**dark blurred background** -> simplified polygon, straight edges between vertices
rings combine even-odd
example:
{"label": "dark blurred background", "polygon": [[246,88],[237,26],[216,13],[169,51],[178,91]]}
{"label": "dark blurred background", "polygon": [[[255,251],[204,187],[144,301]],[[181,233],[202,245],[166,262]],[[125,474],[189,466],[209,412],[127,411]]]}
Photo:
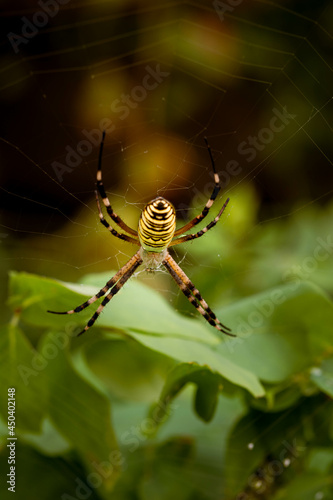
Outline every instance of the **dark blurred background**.
{"label": "dark blurred background", "polygon": [[[224,189],[224,196],[219,197],[219,207],[226,195],[231,197],[230,210],[225,219],[226,226],[239,228],[239,238],[250,232],[256,223],[265,224],[272,219],[284,220],[294,213],[309,207],[325,209],[330,200],[333,180],[332,123],[333,54],[332,45],[333,3],[326,0],[269,2],[265,1],[213,2],[87,1],[70,0],[61,3],[54,0],[37,3],[33,1],[2,1],[1,26],[1,129],[0,136],[1,174],[1,197],[0,241],[2,292],[4,296],[8,269],[24,270],[68,280],[78,280],[83,274],[117,268],[134,252],[133,248],[109,237],[99,223],[94,197],[95,179],[101,127],[108,128],[103,159],[105,186],[115,209],[134,228],[144,204],[159,194],[173,202],[181,220],[202,209],[212,187],[211,166],[203,138],[208,137]],[[148,281],[161,289],[167,286],[158,278]],[[191,249],[189,245],[188,267],[205,259],[191,261]],[[215,275],[215,263],[210,270]]]}

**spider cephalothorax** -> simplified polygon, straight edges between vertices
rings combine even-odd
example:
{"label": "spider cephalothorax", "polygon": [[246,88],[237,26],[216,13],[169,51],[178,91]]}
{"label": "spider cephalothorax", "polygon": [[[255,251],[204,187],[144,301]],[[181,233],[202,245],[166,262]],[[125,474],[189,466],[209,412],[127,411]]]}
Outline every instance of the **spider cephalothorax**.
{"label": "spider cephalothorax", "polygon": [[[101,312],[108,303],[134,273],[140,265],[144,264],[146,271],[152,271],[163,265],[170,274],[183,293],[208,322],[218,330],[227,335],[234,336],[230,333],[230,329],[221,323],[203,298],[198,290],[170,255],[168,248],[175,245],[200,237],[216,225],[229,201],[229,197],[225,202],[216,217],[204,228],[193,234],[183,235],[205,218],[214,202],[220,190],[220,181],[215,166],[211,151],[206,138],[205,139],[213,168],[215,185],[213,191],[202,212],[182,227],[176,230],[176,218],[174,206],[168,201],[162,197],[158,197],[147,204],[141,214],[137,231],[131,228],[113,211],[103,185],[101,168],[103,148],[105,136],[104,131],[100,149],[97,176],[97,184],[96,199],[101,223],[109,230],[112,235],[140,247],[133,257],[116,273],[96,295],[74,309],[65,312],[47,311],[56,314],[73,314],[81,311],[100,298],[105,296],[98,308],[79,335],[83,333],[93,325]],[[112,221],[116,223],[124,232],[117,232],[104,218],[99,201],[98,192],[101,197],[108,214]]]}

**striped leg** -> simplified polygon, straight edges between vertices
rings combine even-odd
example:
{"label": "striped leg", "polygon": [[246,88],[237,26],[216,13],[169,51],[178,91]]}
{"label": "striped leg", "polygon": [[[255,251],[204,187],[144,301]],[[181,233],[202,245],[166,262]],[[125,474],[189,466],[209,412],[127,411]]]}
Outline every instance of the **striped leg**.
{"label": "striped leg", "polygon": [[115,287],[121,282],[125,275],[128,276],[124,282],[125,283],[135,270],[142,262],[142,261],[138,251],[106,284],[96,295],[92,297],[82,304],[78,306],[74,309],[64,312],[50,311],[49,309],[47,312],[55,314],[71,314],[80,312],[87,307],[93,303],[105,294],[110,288]]}
{"label": "striped leg", "polygon": [[184,233],[196,225],[204,219],[208,213],[214,202],[221,188],[220,183],[219,175],[216,171],[215,164],[212,154],[211,149],[209,145],[206,136],[204,139],[209,153],[214,174],[214,179],[215,185],[213,191],[202,212],[202,213],[197,216],[185,225],[177,230],[176,230],[174,235],[177,236]]}
{"label": "striped leg", "polygon": [[138,251],[130,260],[129,263],[132,262],[131,266],[125,274],[121,278],[113,287],[112,289],[104,299],[94,314],[88,322],[84,329],[78,334],[78,336],[82,334],[90,328],[91,328],[97,319],[104,308],[108,303],[118,292],[133,274],[137,268],[141,265],[142,261]]}
{"label": "striped leg", "polygon": [[128,226],[122,220],[113,210],[111,206],[108,198],[105,191],[102,179],[102,159],[103,149],[105,136],[105,132],[104,130],[100,147],[97,174],[97,188],[105,206],[108,214],[113,221],[126,232],[134,236],[137,236],[137,232]]}
{"label": "striped leg", "polygon": [[203,298],[198,290],[170,255],[168,252],[163,262],[163,264],[166,268],[183,293],[194,306],[210,324],[223,333],[230,336],[235,337],[231,332],[230,328],[224,325],[219,321],[214,313]]}
{"label": "striped leg", "polygon": [[215,226],[225,209],[229,201],[229,197],[222,207],[220,211],[213,221],[209,223],[206,227],[196,233],[188,235],[183,236],[172,241],[169,246],[172,246],[192,240],[202,236],[203,235],[210,229]]}
{"label": "striped leg", "polygon": [[120,233],[111,227],[105,219],[101,210],[101,207],[99,202],[98,195],[97,191],[95,191],[97,205],[98,207],[100,222],[109,230],[112,235],[130,243],[136,244],[136,245],[140,246],[138,239],[135,239],[123,233]]}

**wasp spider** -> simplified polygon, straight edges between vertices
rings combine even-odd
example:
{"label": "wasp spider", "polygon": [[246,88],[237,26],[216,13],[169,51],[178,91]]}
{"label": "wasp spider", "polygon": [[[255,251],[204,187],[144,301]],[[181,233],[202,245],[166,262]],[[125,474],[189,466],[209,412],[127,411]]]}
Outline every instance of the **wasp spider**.
{"label": "wasp spider", "polygon": [[[152,271],[163,265],[170,274],[183,293],[194,306],[213,327],[227,335],[234,336],[229,328],[221,323],[203,298],[198,290],[170,255],[168,248],[200,237],[210,229],[215,226],[229,202],[228,198],[215,218],[203,229],[193,234],[182,235],[200,222],[206,217],[220,190],[220,181],[215,166],[211,150],[206,138],[205,139],[213,169],[215,185],[210,198],[207,202],[202,212],[192,220],[179,229],[175,230],[176,224],[175,208],[171,203],[162,197],[157,197],[146,205],[141,214],[137,231],[129,227],[113,210],[106,194],[102,180],[102,155],[105,136],[104,131],[101,143],[98,162],[96,199],[100,221],[112,235],[140,247],[133,257],[116,273],[96,295],[74,309],[65,312],[47,311],[56,314],[69,314],[78,313],[105,295],[103,300],[85,327],[78,335],[80,335],[89,329],[95,322],[104,308],[129,279],[142,263],[148,271]],[[124,232],[119,232],[109,225],[103,215],[99,201],[98,192],[101,197],[107,212],[112,221],[118,225]]]}

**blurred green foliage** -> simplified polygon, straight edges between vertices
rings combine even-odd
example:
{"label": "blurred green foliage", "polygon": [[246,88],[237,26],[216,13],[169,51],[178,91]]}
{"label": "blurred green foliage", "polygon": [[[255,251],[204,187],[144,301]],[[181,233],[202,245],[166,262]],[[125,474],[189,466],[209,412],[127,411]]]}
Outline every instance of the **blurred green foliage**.
{"label": "blurred green foliage", "polygon": [[[253,217],[248,217],[242,228],[248,236],[245,255],[240,233],[227,224],[202,240],[202,245],[195,245],[187,259],[205,258],[206,267],[193,266],[189,272],[204,295],[208,295],[219,317],[237,334],[237,338],[220,337],[202,318],[194,319],[181,315],[155,291],[133,278],[105,309],[94,327],[81,337],[76,336],[96,308],[97,303],[75,316],[53,316],[45,310],[67,310],[81,303],[103,286],[113,273],[87,275],[78,286],[26,273],[11,273],[9,303],[13,319],[1,330],[1,387],[16,387],[18,455],[20,473],[16,496],[26,500],[26,488],[36,482],[30,466],[42,467],[44,480],[40,486],[40,498],[67,499],[86,497],[100,499],[182,499],[235,498],[242,493],[248,499],[289,499],[314,497],[318,492],[331,499],[333,493],[332,473],[333,467],[333,332],[332,280],[322,278],[332,267],[332,254],[329,245],[331,206],[323,213],[309,206],[308,211],[256,226]],[[6,436],[7,395],[5,390],[1,393],[2,436]],[[233,282],[226,306],[219,288],[227,288],[229,280]],[[0,458],[2,469],[7,467],[7,448],[3,446]],[[216,281],[213,270],[220,265],[223,280]],[[223,246],[224,259],[219,259],[217,249]]]}
{"label": "blurred green foliage", "polygon": [[[8,471],[7,388],[16,387],[17,500],[113,500],[331,500],[333,496],[333,332],[333,264],[332,231],[333,205],[330,201],[332,179],[332,3],[326,0],[281,2],[259,1],[230,2],[234,7],[221,19],[212,2],[103,1],[99,2],[72,0],[15,54],[7,38],[8,29],[21,34],[23,16],[31,20],[37,7],[28,0],[3,1],[5,40],[1,47],[1,101],[4,130],[0,138],[1,172],[0,299],[7,297],[7,274],[11,269],[7,306],[1,313],[0,350],[0,460],[1,480]],[[76,150],[86,131],[96,130],[105,118],[115,123],[104,147],[104,181],[114,208],[134,228],[143,204],[159,193],[174,203],[179,221],[201,210],[211,193],[211,165],[201,135],[207,134],[229,204],[222,221],[201,240],[174,249],[178,261],[220,318],[238,335],[236,339],[221,338],[201,317],[193,319],[194,309],[161,273],[134,278],[110,303],[92,330],[80,338],[76,337],[98,304],[77,315],[63,317],[46,314],[46,309],[67,310],[84,301],[108,280],[127,258],[133,249],[108,235],[99,225],[94,196],[98,141],[81,163],[59,179],[51,165],[56,161],[64,163],[68,146]],[[122,121],[112,105],[124,94],[131,94],[147,74],[147,64],[171,74],[130,111],[129,118]],[[253,158],[240,153],[239,146],[262,133],[265,139],[275,110],[289,112],[288,125],[255,150]],[[225,171],[229,161],[238,162],[239,173],[228,177]],[[13,497],[2,482],[1,499]]]}

